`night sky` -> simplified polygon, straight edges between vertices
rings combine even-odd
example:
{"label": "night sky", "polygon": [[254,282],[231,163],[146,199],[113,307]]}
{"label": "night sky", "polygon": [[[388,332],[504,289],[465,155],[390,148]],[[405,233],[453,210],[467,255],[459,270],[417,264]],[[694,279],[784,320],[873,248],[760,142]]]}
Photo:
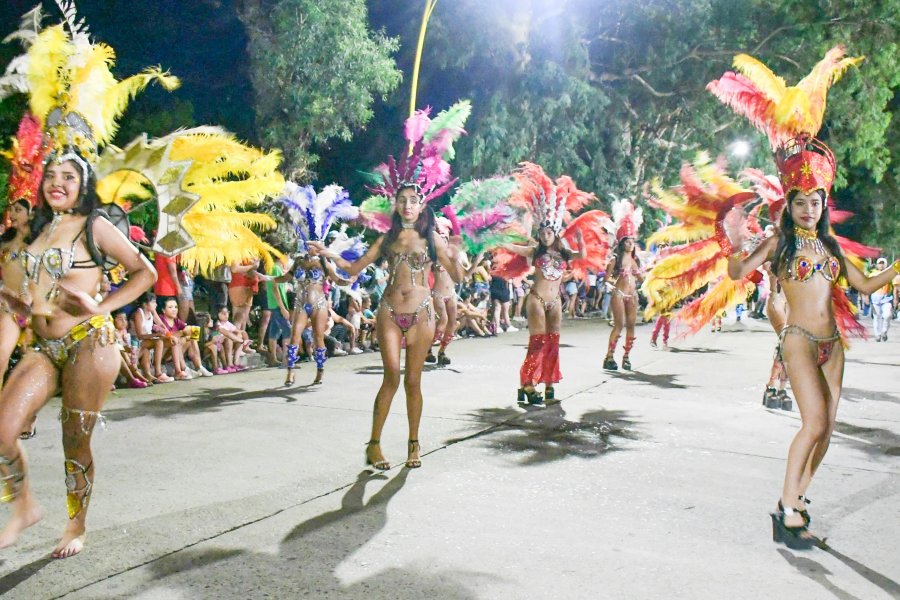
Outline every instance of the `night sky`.
{"label": "night sky", "polygon": [[[160,65],[181,79],[183,85],[172,94],[151,86],[131,104],[122,123],[122,135],[115,141],[125,144],[141,125],[129,123],[154,108],[167,107],[174,101],[189,102],[193,108],[194,123],[173,122],[171,127],[211,124],[222,125],[243,139],[256,142],[252,108],[253,92],[248,73],[247,38],[235,11],[234,0],[83,0],[77,3],[79,14],[85,18],[94,40],[109,43],[117,52],[116,74],[121,77],[133,74],[150,65]],[[372,27],[393,36],[401,36],[402,49],[397,57],[398,65],[404,72],[404,80],[386,102],[375,100],[375,118],[350,142],[314,147],[313,151],[322,157],[316,167],[321,185],[334,181],[350,187],[358,185],[356,170],[372,167],[362,162],[370,160],[373,145],[385,147],[382,155],[396,151],[391,142],[398,141],[408,99],[410,65],[409,52],[415,41],[406,39],[418,30],[419,6],[403,1],[385,0],[370,3]],[[34,0],[4,0],[0,13],[0,36],[4,37],[17,28],[19,17],[35,5]],[[54,3],[45,1],[45,25],[60,22],[61,14]],[[441,107],[442,100],[427,98],[428,79],[423,77],[419,95]],[[4,62],[21,48],[15,44],[6,44],[2,56]],[[457,99],[448,97],[447,106]]]}

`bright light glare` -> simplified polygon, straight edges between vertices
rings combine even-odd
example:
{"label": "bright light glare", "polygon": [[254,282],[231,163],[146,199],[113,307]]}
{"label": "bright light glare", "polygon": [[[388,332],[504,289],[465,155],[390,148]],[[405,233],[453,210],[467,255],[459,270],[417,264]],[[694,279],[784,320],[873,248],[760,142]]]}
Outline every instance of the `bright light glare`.
{"label": "bright light glare", "polygon": [[731,154],[737,158],[744,158],[748,157],[751,151],[751,147],[750,143],[744,140],[737,140],[731,144]]}

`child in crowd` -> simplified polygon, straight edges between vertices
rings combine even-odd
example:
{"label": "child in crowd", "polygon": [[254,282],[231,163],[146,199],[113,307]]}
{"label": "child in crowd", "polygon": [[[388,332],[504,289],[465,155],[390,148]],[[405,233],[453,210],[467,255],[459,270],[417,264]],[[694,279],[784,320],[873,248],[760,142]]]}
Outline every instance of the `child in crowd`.
{"label": "child in crowd", "polygon": [[361,303],[361,312],[359,332],[359,343],[364,351],[375,351],[377,348],[373,333],[376,325],[376,315],[372,309],[372,299],[367,295],[363,295]]}
{"label": "child in crowd", "polygon": [[[139,351],[139,362],[144,376],[156,383],[167,383],[175,381],[163,371],[162,364],[164,349],[163,337],[157,324],[156,311],[156,296],[151,292],[145,292],[139,299],[139,304],[132,314],[133,329],[137,338],[140,342]],[[154,365],[155,369],[151,370],[150,363],[150,352],[153,352]]]}
{"label": "child in crowd", "polygon": [[236,360],[240,357],[238,350],[245,344],[249,344],[249,339],[245,338],[246,332],[238,329],[233,323],[229,321],[229,312],[227,307],[221,307],[218,312],[216,321],[214,326],[215,330],[223,336],[222,346],[226,354],[224,363],[226,372],[244,371],[246,367],[236,364]]}
{"label": "child in crowd", "polygon": [[171,341],[172,353],[177,375],[175,379],[192,379],[192,374],[187,366],[184,357],[186,353],[193,363],[197,374],[207,377],[213,374],[202,365],[199,346],[199,329],[187,326],[185,322],[178,318],[178,304],[176,300],[170,298],[165,301],[163,312],[158,316],[164,329],[164,335]]}
{"label": "child in crowd", "polygon": [[138,389],[146,387],[151,384],[140,372],[135,365],[133,348],[131,342],[131,336],[128,330],[128,322],[127,315],[122,311],[115,313],[114,322],[117,346],[120,352],[121,360],[120,375],[127,383],[129,387]]}

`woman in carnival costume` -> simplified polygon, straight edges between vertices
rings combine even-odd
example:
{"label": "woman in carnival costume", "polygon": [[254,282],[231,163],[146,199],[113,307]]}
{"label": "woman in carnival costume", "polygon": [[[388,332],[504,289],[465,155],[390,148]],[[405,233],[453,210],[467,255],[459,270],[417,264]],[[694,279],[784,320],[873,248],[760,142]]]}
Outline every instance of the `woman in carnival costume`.
{"label": "woman in carnival costume", "polygon": [[745,240],[742,229],[726,223],[733,252],[729,258],[728,275],[739,279],[769,260],[782,286],[788,307],[787,321],[780,333],[784,362],[801,415],[801,426],[790,447],[782,493],[772,517],[773,539],[795,549],[807,549],[819,542],[808,530],[811,519],[805,508],[807,489],[828,448],[841,391],[844,366],[843,338],[847,331],[865,332],[852,317],[851,306],[839,283],[844,280],[863,293],[870,293],[887,283],[900,269],[900,263],[868,278],[852,261],[848,260],[831,231],[827,199],[835,177],[836,163],[832,150],[815,136],[821,127],[828,86],[848,68],[862,59],[844,58],[844,48],[836,47],[795,87],[789,87],[760,62],[746,55],[735,56],[734,65],[741,74],[730,72],[707,86],[717,97],[748,118],[768,136],[775,153],[776,165],[786,198],[778,235],[765,240],[747,256],[742,247]]}
{"label": "woman in carnival costume", "polygon": [[319,242],[309,242],[310,254],[327,257],[352,278],[383,255],[388,261],[389,280],[379,306],[376,331],[384,369],[383,380],[375,399],[371,435],[365,451],[366,463],[379,470],[388,470],[390,466],[381,449],[380,438],[393,399],[401,382],[400,345],[405,341],[406,357],[403,381],[406,394],[409,429],[406,466],[413,469],[421,466],[420,447],[418,436],[423,404],[421,379],[425,358],[434,339],[435,317],[428,275],[434,262],[440,262],[456,282],[461,278],[456,241],[448,245],[435,232],[434,215],[428,203],[446,192],[455,181],[450,179],[450,166],[447,160],[452,154],[452,144],[463,132],[462,126],[470,110],[468,102],[461,102],[431,120],[427,111],[419,111],[405,123],[405,137],[412,148],[398,160],[392,157],[376,171],[380,183],[371,189],[377,195],[361,205],[361,216],[368,227],[384,232],[357,261],[350,262]]}
{"label": "woman in carnival costume", "polygon": [[[21,429],[55,392],[62,390],[61,419],[69,522],[51,556],[62,559],[82,551],[86,517],[96,471],[90,444],[94,426],[104,422],[100,411],[121,364],[110,313],[134,300],[155,281],[155,271],[128,238],[127,219],[107,220],[107,214],[125,216],[123,195],[155,194],[158,210],[176,218],[160,221],[153,250],[176,253],[198,242],[185,256],[204,265],[210,256],[232,260],[263,249],[246,224],[267,225],[251,213],[237,215],[232,208],[253,201],[252,195],[269,193],[261,182],[268,176],[279,190],[284,181],[276,172],[278,155],[261,158],[212,127],[183,131],[150,143],[143,135],[123,151],[108,145],[115,133],[117,120],[132,96],[154,81],[172,90],[179,81],[155,68],[118,82],[111,73],[115,53],[108,45],[91,42],[86,26],[67,9],[66,23],[23,37],[28,51],[16,63],[24,66],[18,90],[28,92],[30,112],[43,120],[45,151],[43,177],[28,246],[4,270],[5,286],[1,293],[7,310],[31,317],[36,349],[19,361],[0,397],[0,497],[12,504],[12,515],[0,535],[0,548],[14,543],[21,532],[41,519],[42,512],[30,488],[25,454],[16,437]],[[118,265],[128,275],[116,291],[97,301],[102,278]],[[241,241],[246,243],[240,252],[227,249]],[[236,175],[225,184],[224,174]]]}
{"label": "woman in carnival costume", "polygon": [[[461,184],[450,200],[450,206],[442,209],[443,215],[436,218],[437,231],[447,243],[454,231],[461,233],[465,254],[459,254],[462,260],[466,254],[477,257],[475,263],[489,250],[505,243],[525,241],[526,237],[515,224],[516,212],[505,202],[518,186],[510,177],[497,177],[484,180],[474,180]],[[432,291],[438,322],[435,333],[435,343],[440,343],[436,358],[430,349],[426,362],[449,365],[450,359],[445,352],[453,338],[457,327],[457,297],[454,283],[448,272],[438,262],[433,265],[434,282]]]}
{"label": "woman in carnival costume", "polygon": [[[299,248],[291,271],[281,278],[274,279],[276,283],[293,279],[296,284],[296,294],[291,316],[291,337],[286,349],[286,361],[287,371],[285,386],[294,385],[294,370],[298,361],[301,337],[307,325],[311,325],[314,345],[313,356],[317,368],[313,385],[322,384],[326,359],[325,334],[330,312],[330,304],[324,288],[327,279],[339,284],[346,282],[331,261],[320,255],[310,254],[310,242],[324,242],[333,224],[340,220],[355,220],[359,213],[358,208],[352,205],[348,192],[338,185],[329,185],[317,194],[312,186],[301,187],[292,182],[287,182],[283,193],[278,199],[287,209],[299,239]],[[366,246],[355,237],[353,245],[339,255],[346,260],[355,260],[365,252]]]}
{"label": "woman in carnival costume", "polygon": [[[566,268],[575,270],[579,278],[587,280],[587,269],[600,269],[604,263],[608,249],[605,239],[605,231],[610,226],[606,213],[595,210],[584,213],[563,228],[564,220],[571,219],[571,214],[587,205],[595,195],[578,190],[571,178],[563,176],[554,181],[547,176],[539,165],[524,162],[514,175],[519,187],[510,199],[510,203],[527,209],[533,216],[538,228],[537,240],[527,245],[506,244],[496,253],[493,273],[505,279],[514,279],[523,275],[530,266],[534,266],[534,284],[525,299],[529,336],[528,350],[520,370],[520,383],[516,401],[539,405],[555,398],[554,384],[560,381],[559,346],[562,309],[560,283]],[[545,385],[543,397],[534,387],[540,383]]]}
{"label": "woman in carnival costume", "polygon": [[[8,263],[18,259],[18,255],[27,245],[26,240],[31,236],[30,219],[39,201],[44,149],[42,132],[40,122],[30,114],[26,114],[20,121],[12,149],[6,156],[10,161],[12,167],[8,184],[8,193],[9,203],[4,214],[6,229],[0,237],[0,276]],[[13,352],[28,324],[28,320],[8,312],[1,312],[0,317],[0,390]],[[33,428],[29,428],[27,437],[33,436]]]}
{"label": "woman in carnival costume", "polygon": [[622,369],[631,370],[630,353],[636,339],[634,330],[637,316],[638,302],[637,289],[644,276],[640,261],[637,255],[636,236],[643,220],[642,209],[636,207],[628,200],[613,201],[612,209],[616,234],[616,247],[612,258],[606,266],[604,282],[612,285],[611,307],[613,315],[613,327],[609,338],[607,354],[603,362],[603,369],[617,370],[618,366],[613,356],[621,333],[625,328],[625,340],[623,348]]}
{"label": "woman in carnival costume", "polygon": [[[61,25],[42,31],[29,50],[30,110],[44,120],[46,154],[40,193],[41,205],[36,211],[28,246],[4,269],[5,285],[3,292],[6,310],[31,316],[37,351],[26,354],[12,373],[0,399],[0,468],[4,500],[12,503],[12,514],[0,537],[0,547],[11,545],[23,530],[37,522],[43,514],[30,488],[24,451],[16,439],[21,430],[54,393],[62,389],[62,422],[69,523],[51,556],[63,559],[83,549],[86,516],[95,472],[90,445],[92,430],[102,419],[100,411],[121,363],[110,313],[132,301],[155,281],[155,272],[149,262],[114,225],[96,213],[99,204],[94,169],[98,145],[109,142],[115,130],[115,120],[131,95],[156,79],[171,88],[178,82],[155,70],[118,83],[109,72],[112,51],[104,45],[76,45]],[[125,267],[129,280],[99,303],[97,299],[106,256]],[[92,385],[77,385],[88,380]]]}

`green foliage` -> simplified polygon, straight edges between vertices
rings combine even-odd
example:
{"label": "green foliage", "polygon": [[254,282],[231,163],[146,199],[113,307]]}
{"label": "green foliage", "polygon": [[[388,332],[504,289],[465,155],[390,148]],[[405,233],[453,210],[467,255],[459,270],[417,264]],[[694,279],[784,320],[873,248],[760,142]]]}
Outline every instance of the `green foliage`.
{"label": "green foliage", "polygon": [[240,10],[250,38],[251,76],[255,93],[256,125],[263,144],[283,149],[287,167],[302,175],[319,158],[310,151],[312,143],[322,144],[334,138],[348,141],[354,131],[364,126],[373,117],[372,104],[375,97],[384,97],[400,83],[401,76],[391,55],[398,50],[398,41],[368,28],[365,0],[334,0],[324,3],[313,0],[250,0],[242,3]]}
{"label": "green foliage", "polygon": [[[842,42],[851,56],[867,55],[862,67],[850,71],[831,91],[822,136],[835,150],[840,165],[836,191],[842,207],[858,212],[858,217],[842,228],[842,233],[897,248],[898,238],[900,150],[897,121],[900,51],[896,39],[900,1],[832,0],[828,2],[751,0],[630,1],[561,0],[555,3],[460,0],[437,5],[429,31],[420,97],[446,96],[449,81],[458,96],[473,97],[474,110],[454,168],[463,179],[507,172],[523,159],[538,162],[551,174],[571,174],[581,188],[597,192],[603,206],[614,196],[640,198],[647,182],[657,178],[667,185],[677,184],[679,167],[701,149],[725,156],[736,139],[749,140],[754,151],[747,159],[728,158],[735,171],[748,165],[775,172],[766,139],[705,91],[706,83],[730,68],[733,55],[744,51],[757,57],[792,84],[802,78],[830,47]],[[407,8],[404,40],[413,33]],[[652,209],[645,220],[645,229],[654,228]]]}

